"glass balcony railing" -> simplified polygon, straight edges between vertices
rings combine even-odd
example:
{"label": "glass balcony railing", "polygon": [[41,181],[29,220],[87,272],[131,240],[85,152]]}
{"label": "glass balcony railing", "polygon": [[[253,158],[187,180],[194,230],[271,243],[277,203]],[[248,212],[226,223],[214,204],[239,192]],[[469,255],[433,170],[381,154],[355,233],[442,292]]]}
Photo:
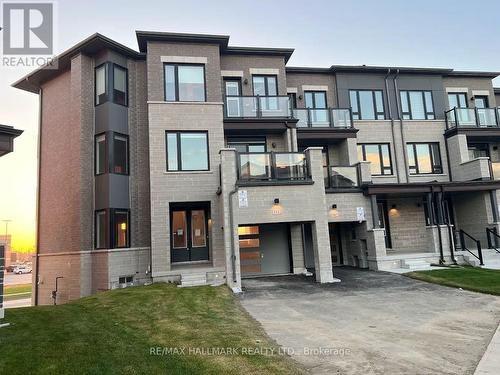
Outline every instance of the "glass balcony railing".
{"label": "glass balcony railing", "polygon": [[346,128],[352,128],[352,117],[350,109],[338,108],[319,109],[309,108],[295,108],[293,111],[293,117],[298,119],[297,127],[302,128],[319,128],[323,127]]}
{"label": "glass balcony railing", "polygon": [[238,153],[238,181],[298,181],[310,179],[306,155],[303,153]]}
{"label": "glass balcony railing", "polygon": [[491,178],[494,180],[500,180],[500,162],[491,162]]}
{"label": "glass balcony railing", "polygon": [[358,169],[356,166],[328,166],[324,167],[325,171],[325,187],[328,189],[344,189],[355,188],[359,186]]}
{"label": "glass balcony railing", "polygon": [[225,99],[225,117],[228,118],[290,118],[292,117],[289,98],[288,96],[227,96]]}
{"label": "glass balcony railing", "polygon": [[456,107],[445,112],[445,116],[447,128],[460,127],[499,127],[500,123],[499,120],[500,116],[499,108],[458,108]]}

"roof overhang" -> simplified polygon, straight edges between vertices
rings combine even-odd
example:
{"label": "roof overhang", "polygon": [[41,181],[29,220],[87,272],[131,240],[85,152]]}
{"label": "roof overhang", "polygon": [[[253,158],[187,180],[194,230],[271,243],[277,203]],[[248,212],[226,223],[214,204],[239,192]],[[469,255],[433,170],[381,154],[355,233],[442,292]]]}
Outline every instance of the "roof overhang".
{"label": "roof overhang", "polygon": [[13,140],[24,132],[22,130],[16,129],[11,126],[1,125],[0,123],[0,156],[2,156],[13,151],[14,147]]}
{"label": "roof overhang", "polygon": [[494,180],[488,180],[486,181],[442,182],[415,183],[399,184],[367,184],[362,187],[365,195],[393,194],[397,195],[430,193],[435,192],[462,192],[485,191],[497,190],[500,189],[500,181]]}
{"label": "roof overhang", "polygon": [[297,139],[299,142],[304,140],[311,141],[317,141],[325,143],[336,142],[342,139],[351,138],[355,138],[358,131],[358,129],[352,128],[332,128],[297,128]]}
{"label": "roof overhang", "polygon": [[253,119],[225,118],[224,121],[224,133],[227,135],[243,136],[241,135],[261,135],[262,133],[273,134],[279,134],[284,133],[287,129],[296,127],[297,119],[270,118],[262,119]]}
{"label": "roof overhang", "polygon": [[467,136],[469,141],[477,140],[477,141],[481,140],[500,141],[500,127],[454,127],[445,131],[444,135],[447,138],[454,136],[458,134],[463,134]]}

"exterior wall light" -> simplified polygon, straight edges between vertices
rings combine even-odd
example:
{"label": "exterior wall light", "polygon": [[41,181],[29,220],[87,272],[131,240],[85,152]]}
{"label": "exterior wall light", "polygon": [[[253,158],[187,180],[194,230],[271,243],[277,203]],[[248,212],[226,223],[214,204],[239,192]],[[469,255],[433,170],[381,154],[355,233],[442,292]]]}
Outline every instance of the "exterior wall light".
{"label": "exterior wall light", "polygon": [[394,203],[391,207],[391,209],[389,211],[389,215],[392,217],[399,217],[400,215],[396,205]]}
{"label": "exterior wall light", "polygon": [[281,206],[279,198],[275,198],[273,202],[272,208],[271,211],[273,215],[278,215],[282,213],[282,206]]}
{"label": "exterior wall light", "polygon": [[332,204],[331,209],[330,208],[329,213],[330,217],[335,218],[339,216],[339,214],[337,208],[337,204]]}
{"label": "exterior wall light", "polygon": [[274,200],[274,204],[279,204],[280,202],[279,198],[275,198]]}

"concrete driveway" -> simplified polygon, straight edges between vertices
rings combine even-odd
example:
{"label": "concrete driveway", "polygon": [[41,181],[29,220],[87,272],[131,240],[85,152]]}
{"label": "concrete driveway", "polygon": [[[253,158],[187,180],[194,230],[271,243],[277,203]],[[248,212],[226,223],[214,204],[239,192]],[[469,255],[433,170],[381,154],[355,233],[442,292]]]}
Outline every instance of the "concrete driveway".
{"label": "concrete driveway", "polygon": [[[472,374],[488,345],[500,320],[500,298],[416,281],[400,275],[347,268],[335,268],[335,276],[341,279],[341,283],[321,285],[314,283],[312,279],[299,276],[288,276],[243,280],[244,293],[241,297],[242,304],[251,315],[262,324],[267,333],[283,347],[290,348],[293,357],[313,373],[342,374]],[[318,354],[319,347],[326,350]]]}

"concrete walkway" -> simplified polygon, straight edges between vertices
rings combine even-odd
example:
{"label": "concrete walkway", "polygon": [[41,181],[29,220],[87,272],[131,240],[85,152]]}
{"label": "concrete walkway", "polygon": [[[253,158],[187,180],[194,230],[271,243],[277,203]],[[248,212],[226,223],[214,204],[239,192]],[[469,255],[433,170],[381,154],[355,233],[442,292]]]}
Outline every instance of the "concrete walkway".
{"label": "concrete walkway", "polygon": [[500,320],[500,297],[471,292],[418,281],[396,274],[341,268],[335,268],[334,275],[341,279],[341,283],[321,285],[313,282],[312,278],[296,276],[273,277],[243,280],[244,293],[241,299],[242,304],[253,317],[260,322],[268,334],[282,346],[290,349],[293,358],[302,363],[311,373],[328,374],[473,374]]}
{"label": "concrete walkway", "polygon": [[500,326],[499,326],[480,362],[474,374],[477,375],[496,375],[500,374]]}

